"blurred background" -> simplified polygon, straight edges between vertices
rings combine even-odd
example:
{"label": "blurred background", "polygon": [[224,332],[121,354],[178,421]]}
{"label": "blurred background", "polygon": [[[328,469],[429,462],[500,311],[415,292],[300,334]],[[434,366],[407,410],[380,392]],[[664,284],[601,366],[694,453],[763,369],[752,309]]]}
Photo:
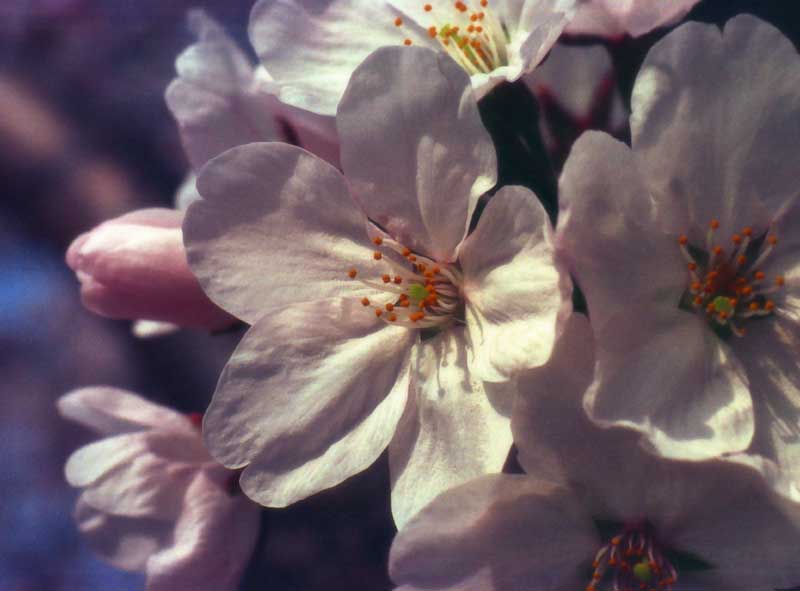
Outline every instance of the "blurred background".
{"label": "blurred background", "polygon": [[[0,439],[4,458],[0,481],[0,591],[142,590],[143,577],[118,571],[94,558],[78,536],[70,515],[77,494],[63,481],[63,464],[70,452],[93,438],[89,432],[59,419],[53,403],[62,394],[80,385],[107,384],[124,387],[185,411],[203,411],[212,393],[218,373],[241,333],[213,336],[191,330],[152,340],[133,339],[129,322],[100,319],[81,308],[76,280],[62,260],[69,241],[102,221],[140,207],[169,204],[188,167],[162,93],[173,76],[174,57],[192,41],[184,20],[188,8],[203,6],[246,48],[246,23],[252,0],[1,0],[0,5],[0,335]],[[380,590],[392,587],[384,571],[393,529],[388,508],[388,478],[384,458],[366,473],[285,511],[263,511],[261,540],[241,588],[295,591]],[[780,27],[797,45],[800,31],[796,0],[703,0],[690,15],[691,19],[720,23],[740,12],[754,13]],[[664,30],[637,40],[624,40],[607,46],[615,68],[613,79],[624,95],[645,52],[662,34]],[[574,137],[566,129],[554,161],[561,160]]]}

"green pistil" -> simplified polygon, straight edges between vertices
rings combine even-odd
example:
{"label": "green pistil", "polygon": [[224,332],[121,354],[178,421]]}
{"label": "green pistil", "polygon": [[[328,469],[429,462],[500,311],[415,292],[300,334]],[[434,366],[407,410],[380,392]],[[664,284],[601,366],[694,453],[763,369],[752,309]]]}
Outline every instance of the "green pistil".
{"label": "green pistil", "polygon": [[632,571],[633,574],[636,579],[643,583],[648,583],[652,580],[653,574],[652,570],[648,562],[643,560],[633,566]]}
{"label": "green pistil", "polygon": [[717,296],[711,303],[714,309],[718,313],[724,313],[730,315],[734,309],[731,303],[731,299],[727,297],[723,296]]}
{"label": "green pistil", "polygon": [[428,290],[424,285],[416,283],[408,285],[408,292],[409,298],[412,304],[417,305],[424,300],[429,294]]}

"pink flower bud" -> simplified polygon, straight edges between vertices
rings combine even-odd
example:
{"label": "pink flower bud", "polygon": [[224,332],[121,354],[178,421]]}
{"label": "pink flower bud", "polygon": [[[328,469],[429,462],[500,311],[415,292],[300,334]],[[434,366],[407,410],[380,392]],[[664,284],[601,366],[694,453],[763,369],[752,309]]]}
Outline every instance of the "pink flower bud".
{"label": "pink flower bud", "polygon": [[166,209],[145,209],[132,212],[104,223],[74,240],[66,253],[66,262],[76,274],[81,284],[81,299],[88,309],[102,316],[126,319],[147,319],[168,322],[181,326],[219,330],[231,326],[237,320],[209,301],[188,266],[182,239],[183,212]]}

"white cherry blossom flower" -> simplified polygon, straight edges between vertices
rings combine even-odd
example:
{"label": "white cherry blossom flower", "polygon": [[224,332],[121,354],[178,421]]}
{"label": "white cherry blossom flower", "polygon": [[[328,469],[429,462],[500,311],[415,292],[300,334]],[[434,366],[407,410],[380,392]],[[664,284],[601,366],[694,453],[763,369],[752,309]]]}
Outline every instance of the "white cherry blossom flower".
{"label": "white cherry blossom flower", "polygon": [[613,38],[628,34],[637,38],[659,27],[674,23],[684,17],[700,0],[579,0],[579,5],[575,16],[566,29],[566,33],[594,35]]}
{"label": "white cherry blossom flower", "polygon": [[58,409],[62,415],[95,431],[104,438],[79,449],[70,456],[65,469],[68,483],[83,490],[78,500],[75,513],[79,529],[93,550],[118,568],[146,573],[146,591],[193,591],[197,589],[235,590],[256,542],[259,526],[259,508],[237,490],[235,475],[215,462],[203,446],[199,428],[199,417],[187,416],[150,402],[134,394],[110,387],[92,387],[74,391],[59,398]]}
{"label": "white cherry blossom flower", "polygon": [[[326,163],[297,148],[279,144],[256,144],[235,148],[214,159],[201,171],[198,186],[203,198],[190,207],[184,229],[190,264],[211,300],[252,326],[226,366],[204,423],[205,439],[213,455],[230,468],[244,468],[240,486],[250,497],[266,505],[283,506],[334,485],[369,466],[390,443],[394,517],[399,524],[442,489],[475,475],[500,471],[511,443],[507,415],[513,384],[484,384],[482,380],[507,383],[519,370],[546,362],[556,333],[556,316],[568,298],[569,282],[554,266],[548,218],[532,192],[519,187],[505,187],[492,198],[472,234],[465,236],[478,198],[496,183],[494,144],[481,124],[468,76],[448,57],[422,48],[384,48],[374,53],[356,71],[337,115],[345,176]],[[415,79],[413,93],[404,86]]]}
{"label": "white cherry blossom flower", "polygon": [[800,256],[797,171],[800,167],[800,59],[794,47],[776,29],[747,15],[732,19],[721,34],[713,25],[685,24],[654,46],[644,62],[633,92],[632,149],[600,133],[587,133],[576,144],[561,176],[562,213],[558,241],[586,297],[597,342],[597,371],[585,399],[588,414],[600,424],[629,426],[641,432],[656,451],[667,457],[698,460],[749,450],[785,494],[798,498],[800,439],[800,370],[796,354],[800,341],[798,308]]}
{"label": "white cherry blossom flower", "polygon": [[514,410],[514,434],[527,475],[488,475],[443,493],[416,515],[398,535],[390,553],[390,575],[403,591],[527,591],[531,589],[603,591],[624,591],[701,589],[727,591],[790,588],[800,583],[800,568],[795,549],[800,541],[800,505],[775,498],[756,470],[721,461],[702,463],[668,461],[649,454],[636,444],[636,434],[624,429],[603,430],[591,424],[582,410],[581,397],[593,373],[592,336],[586,317],[573,316],[556,346],[551,362],[520,378],[520,396]]}
{"label": "white cherry blossom flower", "polygon": [[471,76],[473,86],[479,99],[496,84],[504,80],[513,81],[534,68],[545,56],[573,14],[575,0],[260,0],[252,10],[250,28],[251,41],[261,60],[278,82],[280,99],[285,103],[323,114],[333,114],[352,73],[367,55],[380,46],[419,45],[439,51],[449,56]]}

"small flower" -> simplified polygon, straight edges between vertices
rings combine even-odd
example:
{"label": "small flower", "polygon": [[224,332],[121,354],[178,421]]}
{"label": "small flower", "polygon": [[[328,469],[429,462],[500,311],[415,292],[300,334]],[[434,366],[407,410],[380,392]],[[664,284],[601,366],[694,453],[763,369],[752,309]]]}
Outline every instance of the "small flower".
{"label": "small flower", "polygon": [[236,319],[213,304],[203,292],[188,265],[182,239],[183,212],[164,209],[146,209],[136,211],[108,221],[75,239],[68,250],[65,260],[80,280],[82,303],[92,311],[103,316],[127,319],[146,319],[174,324],[179,326],[221,330],[236,323]]}
{"label": "small flower", "polygon": [[639,430],[658,453],[671,458],[699,460],[748,450],[750,461],[758,463],[783,493],[797,498],[800,479],[796,457],[800,442],[800,419],[796,410],[800,378],[795,352],[798,346],[798,209],[796,172],[800,166],[798,96],[800,64],[796,50],[776,29],[749,16],[732,19],[721,34],[714,26],[684,24],[655,45],[644,62],[633,93],[632,150],[602,134],[586,133],[576,144],[562,174],[560,195],[564,208],[557,241],[584,292],[597,343],[597,371],[586,396],[586,411],[599,424],[627,426]]}
{"label": "small flower", "polygon": [[275,77],[281,101],[322,114],[333,114],[353,71],[370,52],[382,46],[416,45],[430,48],[448,55],[471,76],[473,86],[479,99],[496,84],[504,80],[513,81],[532,69],[544,58],[573,14],[574,0],[429,0],[334,0],[321,9],[314,0],[260,0],[251,13],[250,31],[251,41],[263,63]]}
{"label": "small flower", "polygon": [[623,2],[616,0],[580,0],[575,18],[567,26],[566,33],[593,35],[612,38],[624,35],[639,37],[657,28],[674,23],[683,18],[700,0],[671,0],[667,2],[660,0],[634,0]]}
{"label": "small flower", "polygon": [[701,463],[667,461],[644,452],[632,432],[619,429],[603,430],[591,424],[582,410],[581,397],[593,374],[592,335],[587,319],[576,315],[569,320],[548,364],[521,377],[520,396],[515,406],[513,424],[520,462],[529,475],[487,475],[441,494],[400,531],[390,552],[390,574],[403,591],[524,591],[538,589],[601,591],[666,591],[686,589],[741,591],[795,587],[800,580],[795,548],[800,540],[800,505],[776,499],[755,470],[723,461]]}
{"label": "small flower", "polygon": [[[568,298],[569,284],[554,265],[548,218],[532,193],[520,187],[506,187],[491,199],[473,233],[465,236],[478,198],[496,183],[495,147],[481,123],[467,75],[447,57],[422,48],[385,48],[374,53],[356,71],[337,115],[345,175],[300,149],[280,144],[256,144],[236,148],[211,161],[200,174],[198,186],[204,198],[190,206],[184,228],[189,260],[207,294],[224,309],[253,325],[226,366],[207,414],[204,434],[211,453],[230,468],[244,468],[242,490],[263,504],[280,507],[338,483],[370,465],[390,443],[394,516],[400,523],[442,489],[475,475],[501,470],[511,440],[506,415],[513,385],[481,382],[507,382],[517,371],[546,362],[555,336],[557,313]],[[401,85],[416,79],[415,93],[398,92]]]}
{"label": "small flower", "polygon": [[65,470],[69,484],[83,489],[77,503],[75,514],[79,529],[93,550],[118,568],[146,573],[148,591],[169,591],[194,589],[235,590],[256,542],[259,524],[258,507],[237,491],[235,475],[215,462],[204,449],[199,430],[200,415],[186,416],[147,401],[134,394],[108,387],[93,387],[74,391],[61,397],[57,403],[60,414],[92,429],[105,438],[77,450],[68,459]]}

